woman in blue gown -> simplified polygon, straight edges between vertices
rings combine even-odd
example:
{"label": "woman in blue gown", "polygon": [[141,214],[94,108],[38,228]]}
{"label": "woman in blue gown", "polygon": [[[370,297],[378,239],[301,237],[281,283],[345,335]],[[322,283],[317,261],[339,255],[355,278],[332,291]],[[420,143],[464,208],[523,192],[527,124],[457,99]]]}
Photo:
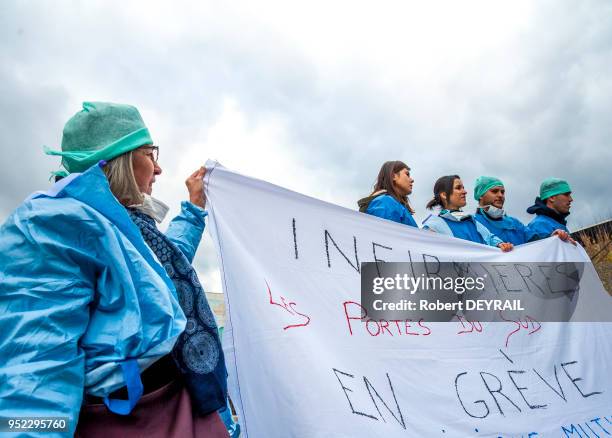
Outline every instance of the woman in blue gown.
{"label": "woman in blue gown", "polygon": [[408,201],[408,197],[412,192],[414,180],[410,174],[410,169],[406,164],[401,161],[388,161],[383,164],[380,170],[372,193],[368,196],[359,200],[358,203],[360,211],[389,220],[418,228],[413,216],[414,212]]}

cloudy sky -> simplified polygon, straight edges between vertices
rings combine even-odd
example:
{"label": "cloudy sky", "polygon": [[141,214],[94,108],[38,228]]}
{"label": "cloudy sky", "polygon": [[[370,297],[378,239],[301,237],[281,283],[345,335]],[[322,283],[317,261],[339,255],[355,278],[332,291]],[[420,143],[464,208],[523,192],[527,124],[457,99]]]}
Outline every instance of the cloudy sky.
{"label": "cloudy sky", "polygon": [[[506,183],[508,212],[527,222],[530,218],[524,210],[533,202],[542,179],[551,175],[568,179],[575,199],[568,225],[573,229],[611,217],[612,109],[612,1],[492,1],[362,2],[258,2],[14,1],[0,2],[0,147],[3,171],[0,175],[0,222],[31,192],[48,186],[49,171],[58,169],[58,159],[42,154],[42,145],[59,147],[63,124],[87,100],[114,101],[138,106],[160,150],[162,172],[153,193],[178,211],[178,202],[185,197],[184,178],[208,158],[218,159],[226,167],[353,209],[357,199],[368,194],[382,161],[400,159],[410,164],[415,181],[412,199],[419,222],[428,215],[424,209],[437,176],[458,172],[471,194],[474,179],[481,174],[497,175]],[[208,290],[220,290],[216,257],[208,236],[195,262]]]}

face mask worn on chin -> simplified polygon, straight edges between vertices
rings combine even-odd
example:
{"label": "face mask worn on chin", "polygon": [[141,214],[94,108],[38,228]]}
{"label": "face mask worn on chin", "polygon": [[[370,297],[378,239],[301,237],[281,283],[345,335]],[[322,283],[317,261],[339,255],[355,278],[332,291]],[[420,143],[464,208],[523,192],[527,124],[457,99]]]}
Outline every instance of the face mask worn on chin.
{"label": "face mask worn on chin", "polygon": [[502,207],[501,209],[493,206],[494,205],[491,205],[483,207],[483,209],[487,214],[489,216],[494,219],[498,219],[502,218],[505,214],[505,211]]}
{"label": "face mask worn on chin", "polygon": [[463,220],[469,216],[470,216],[470,214],[466,212],[462,211],[455,211],[451,212],[451,215],[460,221]]}
{"label": "face mask worn on chin", "polygon": [[446,209],[444,209],[440,212],[440,216],[444,216],[452,220],[459,221],[461,221],[465,219],[470,216],[470,214],[466,212],[459,210],[454,211],[450,211]]}
{"label": "face mask worn on chin", "polygon": [[160,201],[146,193],[142,193],[144,199],[142,204],[128,206],[131,208],[134,208],[147,215],[153,218],[157,223],[161,223],[163,221],[169,210],[169,208],[164,202]]}

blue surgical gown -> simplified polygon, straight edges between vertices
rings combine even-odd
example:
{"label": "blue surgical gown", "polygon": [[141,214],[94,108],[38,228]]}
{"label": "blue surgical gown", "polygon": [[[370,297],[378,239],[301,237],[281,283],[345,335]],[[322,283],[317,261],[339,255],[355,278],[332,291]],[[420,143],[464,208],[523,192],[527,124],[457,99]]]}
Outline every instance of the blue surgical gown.
{"label": "blue surgical gown", "polygon": [[551,236],[551,235],[555,230],[560,229],[568,233],[569,233],[569,229],[563,224],[546,215],[538,214],[527,226],[527,240],[532,241],[544,239]]}
{"label": "blue surgical gown", "polygon": [[[84,392],[103,397],[125,384],[121,368],[122,363],[135,362],[141,371],[172,349],[186,322],[178,301],[174,285],[145,242],[124,208],[111,193],[106,177],[97,165],[81,174],[74,174],[59,182],[47,192],[34,194],[17,208],[0,229],[0,367],[0,412],[2,416],[60,416],[69,418],[69,436],[73,436]],[[171,223],[168,235],[192,261],[203,230],[203,216],[190,203],[184,203],[181,215]]]}
{"label": "blue surgical gown", "polygon": [[379,196],[371,200],[365,213],[369,214],[396,222],[404,224],[418,228],[418,227],[413,217],[408,208],[389,195],[386,194]]}
{"label": "blue surgical gown", "polygon": [[498,220],[492,219],[480,211],[474,215],[475,220],[479,222],[484,226],[492,233],[496,235],[505,242],[509,242],[516,246],[527,242],[527,229],[525,225],[517,219],[513,217],[504,215],[503,217]]}

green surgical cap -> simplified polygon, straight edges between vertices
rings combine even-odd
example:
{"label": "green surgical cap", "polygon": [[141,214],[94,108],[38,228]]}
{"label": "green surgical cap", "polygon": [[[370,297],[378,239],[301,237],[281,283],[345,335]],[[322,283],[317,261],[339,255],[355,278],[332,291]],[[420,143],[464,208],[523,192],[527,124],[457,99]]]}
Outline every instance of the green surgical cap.
{"label": "green surgical cap", "polygon": [[129,105],[101,102],[84,102],[82,110],[77,113],[65,124],[63,132],[61,151],[52,150],[46,147],[44,149],[46,154],[62,156],[62,164],[67,172],[53,172],[57,174],[64,174],[84,171],[101,160],[109,160],[144,145],[153,144],[151,137],[137,109]]}
{"label": "green surgical cap", "polygon": [[481,176],[476,179],[474,190],[474,197],[476,201],[479,201],[482,196],[490,189],[496,187],[503,187],[504,185],[501,180],[497,178],[488,176]]}
{"label": "green surgical cap", "polygon": [[571,192],[571,188],[567,181],[557,178],[548,178],[543,181],[540,187],[540,199],[545,200],[553,196],[557,195]]}

